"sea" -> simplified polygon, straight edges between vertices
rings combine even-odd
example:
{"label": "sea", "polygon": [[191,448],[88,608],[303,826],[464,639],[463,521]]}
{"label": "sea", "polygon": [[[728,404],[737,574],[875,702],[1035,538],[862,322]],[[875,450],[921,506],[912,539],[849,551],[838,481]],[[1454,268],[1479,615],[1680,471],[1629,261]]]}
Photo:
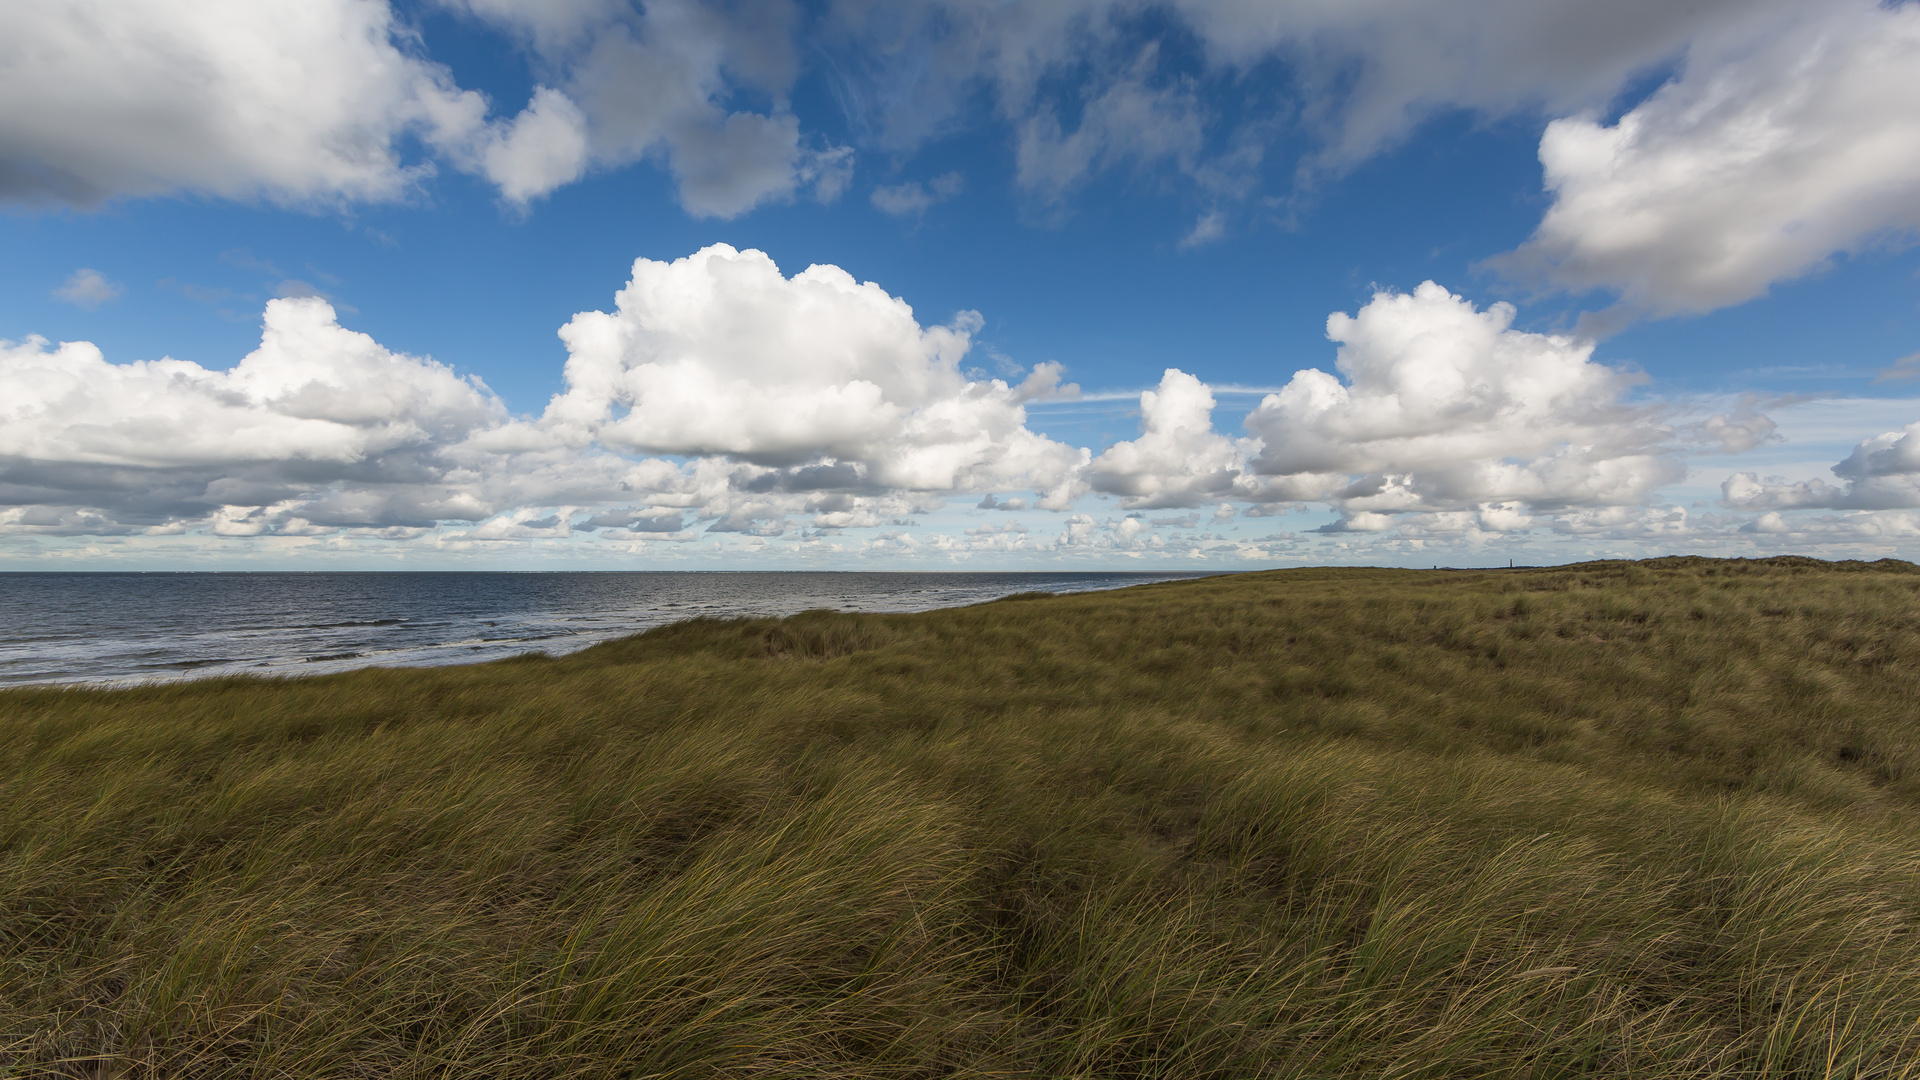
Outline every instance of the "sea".
{"label": "sea", "polygon": [[370,666],[426,666],[486,661],[529,652],[560,654],[678,620],[700,617],[783,616],[811,609],[900,613],[980,603],[1022,591],[1079,592],[1193,577],[1204,573],[728,572],[635,572],[90,572],[0,573],[0,684],[126,684],[241,674],[280,676],[323,673]]}

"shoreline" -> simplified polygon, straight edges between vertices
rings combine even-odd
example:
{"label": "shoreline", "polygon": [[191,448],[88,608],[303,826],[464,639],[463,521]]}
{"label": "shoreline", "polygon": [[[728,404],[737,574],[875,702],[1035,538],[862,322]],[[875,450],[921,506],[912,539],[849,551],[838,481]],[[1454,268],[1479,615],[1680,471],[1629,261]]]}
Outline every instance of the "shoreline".
{"label": "shoreline", "polygon": [[[181,627],[161,630],[137,629],[143,637],[121,647],[132,655],[122,667],[166,665],[168,670],[148,672],[126,670],[18,678],[6,673],[40,662],[53,646],[73,647],[57,640],[40,646],[43,655],[0,634],[0,689],[17,686],[104,688],[170,684],[235,676],[295,678],[373,667],[409,668],[459,666],[533,654],[559,656],[684,619],[705,617],[744,618],[779,616],[810,608],[748,599],[721,602],[697,589],[674,600],[663,590],[660,604],[594,611],[589,600],[576,611],[501,611],[490,621],[479,616],[449,622],[445,610],[462,602],[458,595],[434,605],[404,594],[357,610],[358,618],[318,623],[289,618],[263,628],[254,609],[236,617],[252,621],[240,628]],[[1035,583],[1053,583],[1060,592],[1102,591],[1150,581],[1187,580],[1219,575],[1222,571],[983,572],[967,571],[905,572],[843,572],[904,582],[934,582],[949,594],[926,604],[898,599],[907,593],[850,592],[845,599],[855,606],[830,607],[831,594],[803,594],[831,609],[885,612],[922,611],[989,601],[959,587],[970,582],[998,582],[999,595],[1032,590]],[[725,577],[792,583],[810,581],[833,572],[810,571],[636,571],[561,571],[514,576],[521,583],[561,580],[572,586],[584,578],[644,580],[685,576],[705,584]],[[137,576],[193,586],[197,577],[244,588],[253,579],[335,579],[350,585],[357,579],[386,576],[387,572],[307,572],[162,573],[98,572],[99,577]],[[216,655],[220,641],[197,653],[158,636],[279,635],[277,655]],[[499,572],[391,572],[440,585],[505,576]],[[405,632],[406,619],[447,622],[438,640],[382,640]],[[508,637],[485,636],[503,623],[519,627]],[[18,625],[29,625],[24,601]]]}

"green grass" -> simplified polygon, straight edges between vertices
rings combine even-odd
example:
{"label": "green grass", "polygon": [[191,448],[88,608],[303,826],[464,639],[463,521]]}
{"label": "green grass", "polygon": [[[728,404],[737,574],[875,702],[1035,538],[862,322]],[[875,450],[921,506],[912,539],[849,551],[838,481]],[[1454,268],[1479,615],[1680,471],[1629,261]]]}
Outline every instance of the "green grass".
{"label": "green grass", "polygon": [[1668,560],[1498,572],[1289,570],[899,616],[811,613],[783,621],[687,622],[566,657],[280,681],[232,679],[130,689],[0,692],[0,1077],[1920,1077],[1920,569],[1906,563]]}

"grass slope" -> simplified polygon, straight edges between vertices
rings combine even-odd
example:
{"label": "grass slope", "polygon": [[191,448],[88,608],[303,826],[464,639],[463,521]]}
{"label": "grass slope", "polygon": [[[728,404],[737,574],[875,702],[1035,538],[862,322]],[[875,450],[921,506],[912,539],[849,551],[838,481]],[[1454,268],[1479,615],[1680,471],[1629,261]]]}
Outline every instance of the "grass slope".
{"label": "grass slope", "polygon": [[1920,1075],[1920,571],[1911,565],[1671,559],[1491,573],[1324,569],[1274,572],[898,616],[811,613],[785,621],[685,622],[568,657],[279,681],[223,680],[113,692],[18,690],[0,694],[0,1076],[281,1077],[1873,1077]]}

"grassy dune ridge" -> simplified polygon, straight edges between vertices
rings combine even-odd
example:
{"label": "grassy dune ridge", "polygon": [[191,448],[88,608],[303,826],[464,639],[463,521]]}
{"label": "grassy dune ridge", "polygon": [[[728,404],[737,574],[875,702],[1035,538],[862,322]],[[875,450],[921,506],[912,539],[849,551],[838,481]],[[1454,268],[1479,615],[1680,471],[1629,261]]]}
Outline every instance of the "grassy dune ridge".
{"label": "grassy dune ridge", "polygon": [[685,622],[565,657],[279,681],[228,679],[121,691],[16,690],[0,693],[0,1076],[279,1077],[1893,1077],[1920,1073],[1920,569],[1907,564],[1669,559],[1493,573],[1295,569],[905,615],[806,614],[789,619]]}

